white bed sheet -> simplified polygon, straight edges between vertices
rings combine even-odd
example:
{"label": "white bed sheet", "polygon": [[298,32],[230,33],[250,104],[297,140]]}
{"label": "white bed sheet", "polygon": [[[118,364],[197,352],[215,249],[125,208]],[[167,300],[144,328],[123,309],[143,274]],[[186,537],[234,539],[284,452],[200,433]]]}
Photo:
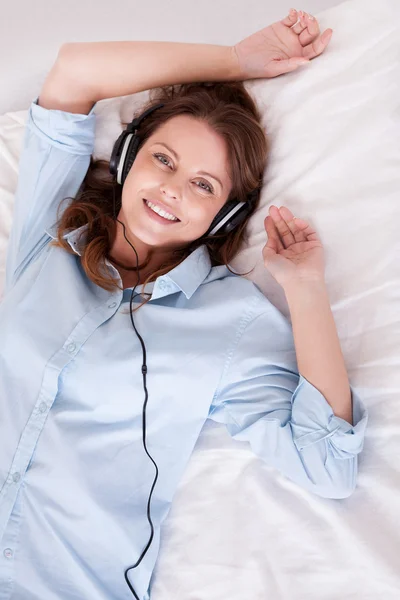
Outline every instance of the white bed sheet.
{"label": "white bed sheet", "polygon": [[[398,600],[400,596],[400,533],[397,520],[400,507],[400,314],[400,201],[400,3],[396,0],[351,0],[317,15],[322,28],[333,27],[334,35],[327,51],[302,70],[271,80],[245,83],[263,110],[264,124],[271,140],[271,153],[265,176],[261,206],[249,224],[250,243],[231,264],[237,270],[246,271],[255,265],[255,271],[249,276],[286,316],[290,317],[283,291],[263,266],[261,251],[266,241],[263,221],[271,204],[288,206],[295,215],[309,220],[321,235],[326,251],[326,280],[351,384],[362,394],[370,414],[364,450],[359,459],[358,487],[350,499],[328,500],[308,493],[253,456],[248,444],[232,440],[222,425],[206,422],[163,526],[160,555],[152,581],[152,600],[241,600],[246,597],[255,600]],[[6,248],[12,217],[13,197],[17,183],[19,159],[27,110],[7,113],[0,117],[0,298],[3,286]],[[148,92],[99,102],[94,112],[98,115],[94,156],[109,159],[113,141],[119,136],[121,125]]]}

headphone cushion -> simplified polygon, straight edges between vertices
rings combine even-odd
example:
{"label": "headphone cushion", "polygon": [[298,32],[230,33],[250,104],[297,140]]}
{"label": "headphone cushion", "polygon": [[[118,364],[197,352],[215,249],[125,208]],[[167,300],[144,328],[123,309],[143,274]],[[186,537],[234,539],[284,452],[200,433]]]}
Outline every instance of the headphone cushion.
{"label": "headphone cushion", "polygon": [[111,155],[109,163],[109,170],[111,174],[116,175],[117,173],[118,165],[121,154],[123,147],[125,135],[125,132],[122,132],[114,144]]}
{"label": "headphone cushion", "polygon": [[122,185],[123,185],[128,174],[132,166],[137,154],[140,141],[140,137],[137,135],[133,135],[129,143],[128,149],[126,155],[122,173],[121,181]]}
{"label": "headphone cushion", "polygon": [[[248,199],[246,203],[219,229],[219,233],[228,233],[242,223],[253,211],[259,197],[260,189],[258,188],[248,195]],[[210,231],[235,207],[238,202],[236,199],[231,199],[222,207],[213,220],[206,234]]]}
{"label": "headphone cushion", "polygon": [[[232,217],[219,229],[218,233],[227,233],[233,228],[232,223],[238,224],[244,219],[248,211],[248,207],[245,205]],[[207,233],[213,229],[227,214],[235,207],[238,202],[234,198],[222,206],[220,210],[214,218],[210,226],[207,231]]]}

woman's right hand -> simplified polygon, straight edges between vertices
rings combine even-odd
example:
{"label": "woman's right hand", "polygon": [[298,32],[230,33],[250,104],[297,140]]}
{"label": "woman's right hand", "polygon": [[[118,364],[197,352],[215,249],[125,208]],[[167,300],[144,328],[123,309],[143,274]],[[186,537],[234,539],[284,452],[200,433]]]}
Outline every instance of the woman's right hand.
{"label": "woman's right hand", "polygon": [[325,50],[330,41],[333,30],[327,28],[321,36],[318,20],[306,13],[292,9],[284,19],[264,28],[241,41],[233,47],[238,61],[241,74],[241,79],[270,78],[295,70],[299,65],[308,63]]}

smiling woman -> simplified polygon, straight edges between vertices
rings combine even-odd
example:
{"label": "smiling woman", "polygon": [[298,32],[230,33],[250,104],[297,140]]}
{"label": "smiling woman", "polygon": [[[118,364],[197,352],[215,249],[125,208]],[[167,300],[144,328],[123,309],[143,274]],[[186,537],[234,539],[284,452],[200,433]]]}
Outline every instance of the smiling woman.
{"label": "smiling woman", "polygon": [[[51,244],[62,246],[67,252],[74,252],[63,236],[67,231],[87,224],[88,228],[82,254],[82,265],[89,278],[104,289],[111,290],[120,284],[106,268],[105,258],[117,266],[125,289],[137,283],[136,257],[123,232],[138,254],[140,278],[138,282],[145,284],[172,270],[202,244],[207,246],[212,266],[228,265],[246,239],[246,225],[257,204],[242,224],[229,233],[220,233],[213,236],[206,235],[212,221],[228,200],[248,201],[248,195],[254,190],[261,187],[267,160],[268,144],[257,107],[241,81],[171,85],[151,90],[149,102],[140,108],[140,113],[162,102],[162,107],[149,114],[139,127],[140,142],[136,156],[120,187],[110,175],[108,161],[91,159],[88,171],[78,194],[63,212],[58,225],[58,239]],[[118,218],[117,223],[113,217],[113,204],[114,194]]]}
{"label": "smiling woman", "polygon": [[[211,75],[231,75],[230,52],[216,47],[115,43],[77,46],[59,63],[38,102],[33,101],[28,114],[7,259],[6,296],[0,307],[0,518],[2,537],[0,580],[1,597],[9,600],[60,597],[64,600],[127,598],[127,584],[136,600],[149,600],[163,523],[203,425],[209,419],[224,425],[235,440],[249,443],[255,455],[306,490],[324,498],[343,499],[353,493],[368,415],[358,395],[351,391],[326,289],[314,276],[322,274],[322,256],[313,232],[305,229],[286,211],[271,210],[265,264],[285,288],[294,328],[253,282],[230,274],[229,263],[244,246],[247,221],[257,205],[267,157],[266,137],[255,104],[241,82],[207,84]],[[245,40],[236,50],[248,75],[289,71],[300,56],[311,56],[322,48],[315,23],[307,33],[289,16]],[[136,92],[161,80],[184,84],[155,91],[147,106],[116,139],[109,162],[92,160],[96,129],[95,101]],[[140,253],[141,281],[155,280],[151,301],[138,315],[138,330],[132,315],[134,292],[124,293],[138,261]],[[55,213],[64,197],[72,199],[55,225]],[[194,75],[201,83],[187,84]],[[130,294],[130,310],[123,311]]]}
{"label": "smiling woman", "polygon": [[[123,186],[122,195],[122,204],[118,217],[118,230],[109,255],[127,264],[135,261],[135,257],[123,234],[123,224],[141,262],[145,260],[148,254],[152,252],[152,260],[147,269],[150,271],[169,259],[175,249],[181,248],[204,235],[216,215],[228,198],[232,186],[227,146],[222,136],[218,134],[205,122],[186,114],[181,114],[168,120],[146,139],[137,154]],[[209,180],[199,174],[207,173]],[[145,202],[150,202],[151,206],[146,206]],[[212,169],[216,175],[209,174]]]}

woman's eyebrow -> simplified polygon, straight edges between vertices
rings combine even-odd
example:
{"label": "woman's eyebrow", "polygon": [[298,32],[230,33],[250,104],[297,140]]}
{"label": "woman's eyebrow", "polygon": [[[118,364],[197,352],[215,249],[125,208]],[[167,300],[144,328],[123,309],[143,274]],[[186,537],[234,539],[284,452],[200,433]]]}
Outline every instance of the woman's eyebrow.
{"label": "woman's eyebrow", "polygon": [[[179,160],[180,160],[180,158],[178,154],[171,148],[166,144],[162,142],[155,142],[153,143],[161,145],[163,146],[168,150]],[[216,177],[216,176],[204,171],[198,171],[199,174],[205,175],[210,177],[216,180],[220,185],[223,190],[223,185],[219,178]]]}

